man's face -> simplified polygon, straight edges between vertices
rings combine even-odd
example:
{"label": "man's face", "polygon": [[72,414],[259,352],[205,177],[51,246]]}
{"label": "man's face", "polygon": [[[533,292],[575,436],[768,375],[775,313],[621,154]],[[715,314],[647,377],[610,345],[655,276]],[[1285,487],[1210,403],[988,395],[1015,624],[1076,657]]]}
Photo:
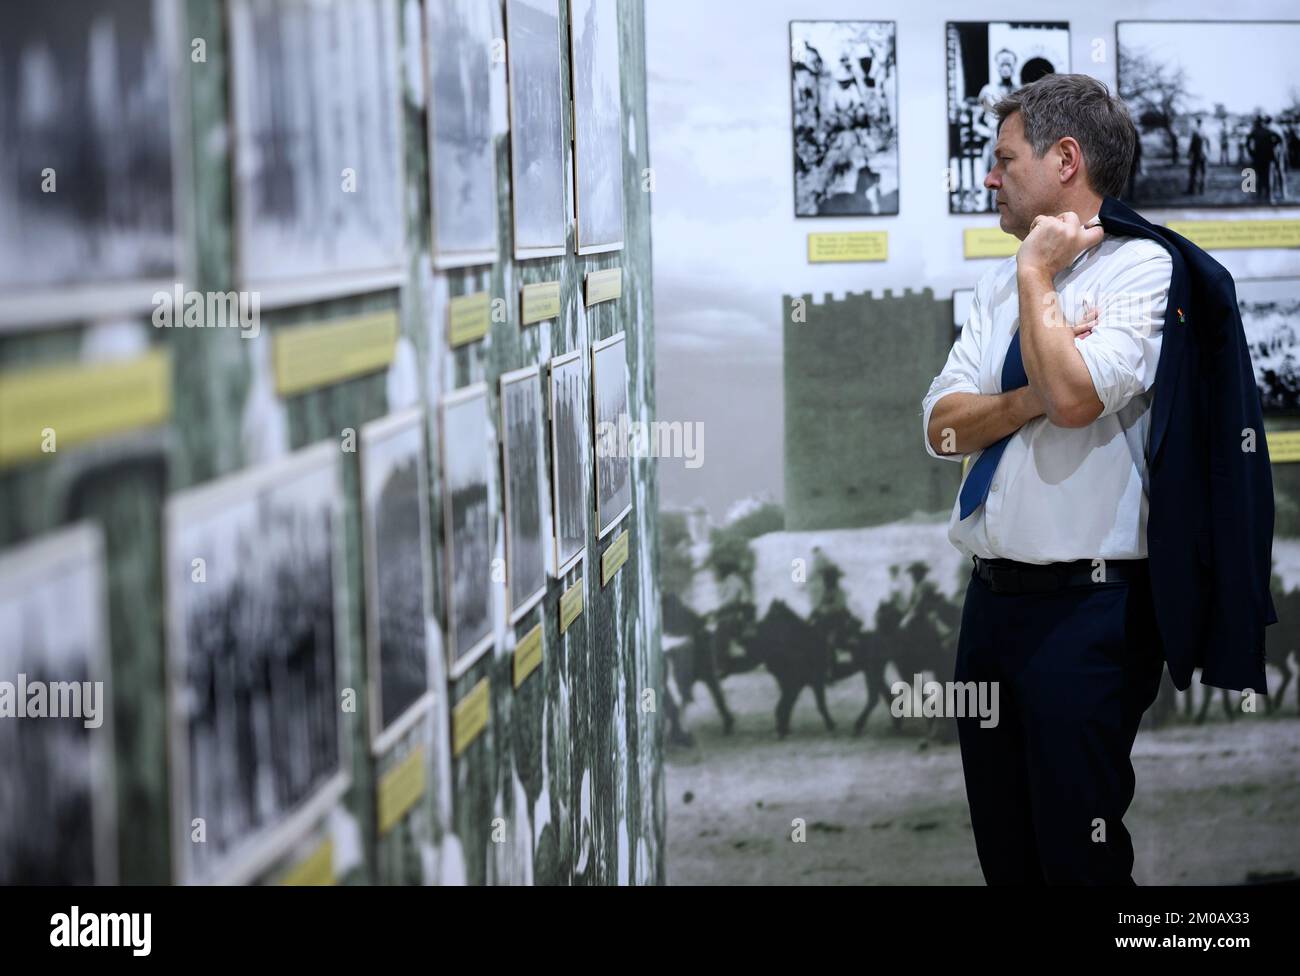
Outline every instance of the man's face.
{"label": "man's face", "polygon": [[1014,112],[1002,123],[994,151],[995,164],[984,180],[985,189],[995,190],[1001,230],[1023,241],[1035,216],[1045,213],[1054,214],[1058,212],[1055,203],[1062,189],[1056,175],[1058,168],[1058,156],[1054,148],[1048,150],[1041,159],[1035,158],[1031,146],[1024,137],[1022,118],[1019,112]]}

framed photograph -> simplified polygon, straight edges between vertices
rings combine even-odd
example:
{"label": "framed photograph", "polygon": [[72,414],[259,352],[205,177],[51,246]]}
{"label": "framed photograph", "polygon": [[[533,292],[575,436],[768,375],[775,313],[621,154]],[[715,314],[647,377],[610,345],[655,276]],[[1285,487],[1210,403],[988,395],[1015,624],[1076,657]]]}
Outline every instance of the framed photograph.
{"label": "framed photograph", "polygon": [[898,115],[895,21],[818,21],[790,21],[795,217],[896,215],[899,211]]}
{"label": "framed photograph", "polygon": [[360,440],[365,596],[365,621],[369,682],[372,752],[384,753],[428,711],[433,702],[428,656],[429,588],[431,577],[428,552],[427,483],[423,408],[414,408],[362,426]]}
{"label": "framed photograph", "polygon": [[565,254],[567,246],[567,209],[565,183],[563,119],[564,114],[559,21],[559,0],[506,0],[507,64],[511,139],[511,170],[515,259],[524,259]]}
{"label": "framed photograph", "polygon": [[242,289],[260,291],[262,307],[297,304],[340,295],[397,287],[403,276],[405,219],[402,202],[401,53],[398,38],[398,5],[384,0],[231,0],[228,6],[231,66],[232,146],[237,278]]}
{"label": "framed photograph", "polygon": [[631,492],[630,461],[625,436],[630,424],[628,416],[628,383],[625,331],[592,344],[592,395],[596,450],[595,456],[598,540],[607,536],[631,510]]}
{"label": "framed photograph", "polygon": [[428,75],[428,117],[434,267],[442,269],[495,263],[497,256],[497,195],[496,161],[491,114],[492,51],[494,42],[493,5],[479,0],[429,0],[425,4],[426,27],[424,48]]}
{"label": "framed photograph", "polygon": [[448,676],[453,680],[465,671],[492,645],[494,628],[492,595],[495,588],[491,574],[492,551],[490,482],[495,454],[489,416],[488,388],[481,382],[446,396],[441,401],[441,456],[444,487],[443,509],[446,559]]}
{"label": "framed photograph", "polygon": [[168,291],[186,269],[182,199],[188,147],[179,58],[190,42],[180,40],[179,6],[166,0],[103,0],[92,5],[76,0],[44,0],[40,3],[6,5],[0,40],[0,196],[0,331],[97,318],[150,313],[155,292]]}
{"label": "framed photograph", "polygon": [[588,400],[585,394],[583,353],[580,349],[551,359],[549,368],[550,428],[552,463],[552,497],[553,535],[556,575],[561,577],[584,559],[588,525],[587,501],[585,491],[588,475],[587,460],[589,456],[587,442],[589,425]]}
{"label": "framed photograph", "polygon": [[174,873],[180,883],[243,884],[253,880],[326,815],[348,787],[346,735],[342,726],[339,634],[346,624],[341,615],[341,488],[338,444],[325,441],[276,462],[174,495],[165,508],[165,559]]}
{"label": "framed photograph", "polygon": [[1273,416],[1300,416],[1300,278],[1277,278],[1273,279],[1240,279],[1236,281],[1236,291],[1242,323],[1264,413]]}
{"label": "framed photograph", "polygon": [[539,367],[532,366],[503,374],[500,379],[502,450],[505,491],[506,569],[509,620],[513,625],[545,595],[547,576],[544,512],[545,475],[542,400]]}
{"label": "framed photograph", "polygon": [[117,827],[113,774],[112,704],[103,538],[97,525],[81,523],[0,553],[0,680],[14,710],[0,720],[0,760],[7,787],[0,792],[0,885],[47,885],[115,884],[117,880]]}
{"label": "framed photograph", "polygon": [[974,288],[966,288],[962,289],[955,289],[952,294],[954,341],[970,316],[971,307],[975,292]]}
{"label": "framed photograph", "polygon": [[1300,205],[1300,179],[1293,174],[1300,162],[1300,66],[1294,54],[1300,41],[1300,21],[1118,21],[1116,27],[1118,94],[1126,102],[1139,133],[1137,159],[1124,198],[1136,206],[1181,207],[1271,207]]}
{"label": "framed photograph", "polygon": [[983,188],[985,178],[994,165],[993,153],[997,137],[997,119],[994,111],[997,101],[1049,73],[1070,72],[1070,35],[1068,22],[947,22],[946,31],[948,134],[948,185],[950,213],[997,213],[994,192]]}
{"label": "framed photograph", "polygon": [[614,251],[623,248],[624,228],[623,197],[623,152],[618,5],[604,0],[569,0],[572,87],[575,118],[575,198],[578,254]]}

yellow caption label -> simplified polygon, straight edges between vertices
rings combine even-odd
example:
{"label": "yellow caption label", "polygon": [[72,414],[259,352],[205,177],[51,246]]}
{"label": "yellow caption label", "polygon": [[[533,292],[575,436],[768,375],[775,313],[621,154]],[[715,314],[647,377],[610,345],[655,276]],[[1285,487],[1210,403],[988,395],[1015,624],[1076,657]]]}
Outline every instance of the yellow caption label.
{"label": "yellow caption label", "polygon": [[517,642],[513,656],[513,686],[517,689],[526,678],[540,665],[542,658],[542,624],[539,622],[522,638]]}
{"label": "yellow caption label", "polygon": [[1293,248],[1300,246],[1300,220],[1249,219],[1244,220],[1172,221],[1167,224],[1170,229],[1184,236],[1203,249]]}
{"label": "yellow caption label", "polygon": [[1288,430],[1284,431],[1270,431],[1266,433],[1268,451],[1271,463],[1292,463],[1300,461],[1300,430]]}
{"label": "yellow caption label", "polygon": [[42,366],[0,372],[0,466],[53,454],[63,448],[132,429],[162,424],[171,416],[171,362],[164,351],[155,351],[129,361],[115,363]]}
{"label": "yellow caption label", "polygon": [[487,334],[490,324],[490,297],[488,292],[484,291],[452,298],[449,303],[449,343],[453,348],[478,340]]}
{"label": "yellow caption label", "polygon": [[310,855],[288,870],[278,883],[284,886],[318,886],[333,885],[335,881],[333,869],[333,846],[332,839],[327,839]]}
{"label": "yellow caption label", "polygon": [[626,561],[628,556],[628,531],[620,532],[618,537],[601,555],[602,586],[607,584],[612,577]]}
{"label": "yellow caption label", "polygon": [[885,261],[888,257],[888,231],[864,231],[860,232],[844,232],[810,233],[807,240],[807,255],[809,263]]}
{"label": "yellow caption label", "polygon": [[560,601],[560,614],[559,631],[562,635],[574,621],[581,615],[584,605],[584,579],[580,577],[573,585],[562,594]]}
{"label": "yellow caption label", "polygon": [[424,793],[427,781],[425,759],[425,750],[423,746],[414,750],[394,767],[382,776],[378,788],[378,829],[381,836],[391,830],[414,805]]}
{"label": "yellow caption label", "polygon": [[288,396],[388,367],[393,358],[399,330],[398,314],[395,309],[315,325],[287,326],[274,334],[275,381],[277,394]]}
{"label": "yellow caption label", "polygon": [[588,307],[601,302],[618,299],[622,293],[622,268],[618,267],[587,273],[585,280],[585,303]]}
{"label": "yellow caption label", "polygon": [[996,227],[984,227],[980,228],[966,228],[963,232],[964,259],[993,258],[1003,258],[1016,254],[1021,242],[1013,235],[1007,233]]}
{"label": "yellow caption label", "polygon": [[485,677],[478,682],[454,708],[452,725],[453,741],[453,756],[459,756],[464,750],[486,727],[489,715],[489,680]]}
{"label": "yellow caption label", "polygon": [[523,326],[549,319],[558,317],[561,309],[560,286],[559,280],[525,285],[522,290],[522,302],[521,317]]}

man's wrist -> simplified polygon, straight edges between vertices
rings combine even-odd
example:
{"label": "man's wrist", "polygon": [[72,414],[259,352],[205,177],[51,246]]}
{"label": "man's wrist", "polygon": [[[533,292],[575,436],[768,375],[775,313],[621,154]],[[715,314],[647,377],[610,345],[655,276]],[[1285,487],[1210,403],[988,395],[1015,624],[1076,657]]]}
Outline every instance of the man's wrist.
{"label": "man's wrist", "polygon": [[1045,413],[1041,399],[1031,386],[1027,385],[1015,390],[1012,402],[1013,418],[1017,423],[1017,428]]}
{"label": "man's wrist", "polygon": [[1016,269],[1018,282],[1035,281],[1044,282],[1050,285],[1053,281],[1054,276],[1046,267],[1022,260],[1018,255]]}

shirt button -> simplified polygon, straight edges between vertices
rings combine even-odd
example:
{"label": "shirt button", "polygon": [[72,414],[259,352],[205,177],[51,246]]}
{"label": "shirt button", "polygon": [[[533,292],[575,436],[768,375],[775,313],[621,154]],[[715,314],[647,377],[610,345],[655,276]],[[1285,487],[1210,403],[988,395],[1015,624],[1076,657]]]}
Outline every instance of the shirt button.
{"label": "shirt button", "polygon": [[991,491],[995,492],[999,490],[999,486],[995,481],[991,486]]}

